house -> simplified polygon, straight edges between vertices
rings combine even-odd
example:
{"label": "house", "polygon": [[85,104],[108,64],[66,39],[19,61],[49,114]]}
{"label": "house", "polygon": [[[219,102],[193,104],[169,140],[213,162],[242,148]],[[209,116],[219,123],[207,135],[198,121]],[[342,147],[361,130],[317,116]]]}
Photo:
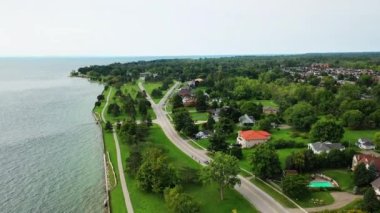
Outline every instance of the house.
{"label": "house", "polygon": [[271,134],[265,131],[258,130],[260,131],[252,130],[248,130],[244,131],[240,131],[238,132],[237,143],[241,145],[243,149],[244,148],[248,148],[251,147],[255,145],[261,144],[266,142],[270,139],[271,135]]}
{"label": "house", "polygon": [[215,121],[218,122],[219,120],[221,110],[220,108],[216,108],[216,109],[209,110],[209,112],[212,116]]}
{"label": "house", "polygon": [[246,114],[240,117],[239,118],[239,123],[243,126],[251,126],[255,124],[255,118],[254,120],[253,116],[249,116]]}
{"label": "house", "polygon": [[361,149],[368,150],[372,150],[376,148],[376,146],[368,139],[363,138],[359,138],[357,144],[357,146]]}
{"label": "house", "polygon": [[208,131],[199,131],[195,136],[196,139],[205,139],[209,137],[210,136],[210,132]]}
{"label": "house", "polygon": [[333,143],[326,141],[327,142],[323,142],[309,143],[308,145],[308,149],[312,150],[314,154],[319,154],[324,153],[322,152],[328,153],[332,150],[338,150],[343,151],[345,148],[342,144],[338,143]]}
{"label": "house", "polygon": [[266,106],[264,106],[263,109],[263,113],[267,115],[272,114],[276,115],[279,111],[279,109],[274,107]]}
{"label": "house", "polygon": [[196,105],[196,98],[193,96],[186,96],[182,98],[183,105],[186,107],[191,107]]}
{"label": "house", "polygon": [[380,157],[377,157],[373,155],[365,154],[358,154],[354,155],[352,163],[352,170],[355,170],[358,165],[362,163],[366,166],[367,170],[371,164],[372,165],[373,165],[378,172],[380,172]]}
{"label": "house", "polygon": [[178,93],[178,95],[180,95],[182,97],[191,96],[192,92],[191,94],[191,89],[189,88],[181,88]]}
{"label": "house", "polygon": [[377,196],[380,196],[380,177],[371,182],[371,184]]}

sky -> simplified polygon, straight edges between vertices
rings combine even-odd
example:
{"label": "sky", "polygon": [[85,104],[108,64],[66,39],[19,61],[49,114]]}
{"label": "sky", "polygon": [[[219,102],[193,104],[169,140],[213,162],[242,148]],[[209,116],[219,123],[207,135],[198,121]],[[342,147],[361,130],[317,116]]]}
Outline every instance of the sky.
{"label": "sky", "polygon": [[232,0],[67,0],[0,0],[0,56],[155,56],[196,55],[224,55],[287,54],[317,52],[355,52],[380,51],[380,0]]}

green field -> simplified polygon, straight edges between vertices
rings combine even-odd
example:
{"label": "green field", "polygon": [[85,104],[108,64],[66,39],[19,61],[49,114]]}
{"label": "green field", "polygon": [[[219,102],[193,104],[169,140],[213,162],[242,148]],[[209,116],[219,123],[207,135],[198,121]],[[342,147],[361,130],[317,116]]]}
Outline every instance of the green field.
{"label": "green field", "polygon": [[276,151],[279,157],[279,158],[281,165],[282,168],[285,169],[285,165],[286,159],[292,152],[296,152],[300,150],[302,150],[302,148],[288,148],[286,149],[277,149]]}
{"label": "green field", "polygon": [[196,121],[207,121],[208,117],[208,113],[206,112],[190,112],[190,114],[193,120]]}
{"label": "green field", "polygon": [[[162,82],[144,82],[144,88],[145,88],[147,93],[151,96],[152,92],[154,89],[158,89],[162,86]],[[158,103],[160,101],[167,91],[168,90],[164,90],[163,92],[162,90],[162,96],[157,98],[152,97],[153,101],[156,103]],[[172,84],[168,86],[170,87],[169,88],[173,85]]]}
{"label": "green field", "polygon": [[[299,200],[295,200],[299,205],[305,208],[323,206],[328,205],[334,203],[334,199],[331,195],[329,191],[319,191],[317,192],[312,192],[310,196],[306,197],[305,199]],[[319,204],[316,204],[312,201],[314,200],[318,200],[323,202]]]}
{"label": "green field", "polygon": [[345,131],[343,139],[343,141],[348,141],[350,144],[350,146],[356,146],[355,144],[359,138],[366,138],[372,140],[374,139],[374,136],[376,132],[380,132],[380,130],[351,130],[346,128]]}

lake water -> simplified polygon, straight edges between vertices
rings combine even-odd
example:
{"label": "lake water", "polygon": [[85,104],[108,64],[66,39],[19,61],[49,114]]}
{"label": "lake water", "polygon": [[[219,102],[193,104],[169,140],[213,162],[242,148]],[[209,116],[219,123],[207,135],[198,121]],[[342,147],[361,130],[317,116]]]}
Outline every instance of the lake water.
{"label": "lake water", "polygon": [[123,62],[136,60],[136,58],[0,58],[0,212],[14,213],[33,212],[102,212],[102,206],[105,196],[104,185],[103,148],[100,132],[94,121],[91,112],[97,95],[101,93],[103,86],[96,83],[90,83],[87,79],[72,78],[68,77],[70,71],[84,65],[99,64],[106,64],[118,61]]}

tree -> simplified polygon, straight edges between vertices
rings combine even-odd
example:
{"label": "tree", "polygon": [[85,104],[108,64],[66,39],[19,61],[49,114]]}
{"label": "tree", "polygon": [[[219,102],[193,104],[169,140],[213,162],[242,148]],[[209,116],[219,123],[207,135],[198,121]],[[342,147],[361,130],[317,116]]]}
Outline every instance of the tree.
{"label": "tree", "polygon": [[225,152],[228,148],[228,144],[227,144],[225,136],[219,132],[215,132],[217,133],[213,134],[209,140],[210,142],[210,144],[208,148],[211,151],[215,152],[220,151]]}
{"label": "tree", "polygon": [[108,121],[107,120],[105,127],[106,130],[111,131],[113,127],[112,128],[112,124]]}
{"label": "tree", "polygon": [[368,211],[369,213],[376,212],[380,209],[380,202],[377,198],[376,194],[373,188],[371,187],[369,187],[365,193],[363,198],[363,202],[362,206],[364,210]]}
{"label": "tree", "polygon": [[196,202],[193,199],[190,195],[183,193],[183,191],[182,187],[178,186],[177,186],[173,188],[166,188],[164,191],[164,197],[166,204],[170,210],[174,213],[196,213],[200,212],[200,205]]}
{"label": "tree", "polygon": [[355,185],[361,187],[366,186],[370,183],[371,179],[371,177],[370,173],[367,169],[365,165],[362,163],[361,163],[355,168],[354,173],[354,181]]}
{"label": "tree", "polygon": [[374,138],[374,142],[375,144],[377,149],[380,149],[380,132],[376,132]]}
{"label": "tree", "polygon": [[167,158],[163,152],[163,151],[157,148],[149,148],[143,155],[143,160],[141,165],[137,173],[136,179],[138,184],[138,187],[144,191],[151,192],[160,193],[167,187],[175,186],[174,185],[176,181],[176,176],[173,168],[168,162]]}
{"label": "tree", "polygon": [[290,176],[286,176],[282,181],[282,189],[284,193],[290,197],[295,198],[301,198],[306,197],[309,193],[308,185],[309,181],[305,176],[299,175],[288,175]]}
{"label": "tree", "polygon": [[95,103],[95,107],[97,107],[101,106],[101,102],[100,101],[96,101]]}
{"label": "tree", "polygon": [[230,146],[229,150],[229,154],[236,157],[237,159],[241,160],[243,158],[243,154],[241,145],[239,144],[234,144]]}
{"label": "tree", "polygon": [[346,111],[342,116],[342,121],[343,125],[352,129],[358,129],[362,127],[363,119],[364,121],[364,115],[361,111],[357,110],[348,110],[350,111]]}
{"label": "tree", "polygon": [[108,108],[107,111],[107,113],[112,114],[114,116],[119,116],[121,112],[119,105],[115,103],[111,103]]}
{"label": "tree", "polygon": [[211,112],[208,116],[208,119],[206,125],[206,129],[209,130],[213,130],[214,128],[215,122],[214,117],[213,119]]}
{"label": "tree", "polygon": [[344,130],[342,126],[336,122],[330,119],[329,120],[324,119],[317,121],[312,127],[310,132],[310,136],[312,141],[323,141],[321,142],[328,141],[336,143],[341,141],[344,133]]}
{"label": "tree", "polygon": [[130,154],[127,159],[126,162],[126,168],[129,174],[130,174],[133,176],[135,176],[137,173],[141,165],[143,157],[142,158],[141,150],[135,146],[130,152]]}
{"label": "tree", "polygon": [[207,110],[208,107],[207,100],[206,96],[205,96],[203,91],[200,90],[196,92],[196,106],[195,106],[197,111],[202,111],[202,112]]}
{"label": "tree", "polygon": [[256,104],[255,102],[251,101],[246,101],[241,104],[240,109],[243,114],[247,114],[254,117],[255,119],[259,119],[261,117],[263,110],[263,106],[260,104]]}
{"label": "tree", "polygon": [[240,171],[239,163],[238,159],[233,156],[228,155],[221,152],[216,152],[213,161],[207,166],[203,168],[201,173],[201,177],[204,183],[215,182],[219,185],[220,199],[223,200],[224,198],[224,192],[225,188],[229,188],[233,187],[237,184],[240,184],[240,180],[237,176]]}
{"label": "tree", "polygon": [[100,101],[104,100],[104,95],[102,94],[97,96],[97,99],[100,103]]}
{"label": "tree", "polygon": [[175,128],[178,131],[183,131],[186,135],[191,136],[192,136],[196,133],[198,129],[191,117],[190,113],[185,109],[183,108],[179,108],[181,109],[176,109],[173,114],[173,120]]}
{"label": "tree", "polygon": [[172,101],[173,109],[175,109],[179,108],[184,107],[182,99],[180,95],[177,94],[173,96]]}
{"label": "tree", "polygon": [[272,123],[270,119],[269,118],[265,118],[263,119],[262,119],[258,121],[258,125],[259,129],[267,131],[270,131],[272,127]]}
{"label": "tree", "polygon": [[279,158],[274,148],[268,145],[264,144],[263,144],[254,149],[251,155],[251,164],[253,173],[257,176],[261,178],[267,179],[268,178],[277,178],[282,172],[280,163]]}
{"label": "tree", "polygon": [[229,134],[233,132],[235,127],[235,123],[231,119],[223,117],[222,116],[219,120],[219,121],[215,126],[216,131],[219,132],[226,134]]}
{"label": "tree", "polygon": [[314,108],[309,104],[304,102],[301,102],[287,109],[284,116],[285,120],[291,125],[295,127],[296,129],[301,130],[306,130],[310,129],[311,125],[315,122],[317,118],[315,114]]}
{"label": "tree", "polygon": [[159,89],[156,88],[152,90],[151,94],[153,98],[158,98],[162,97],[162,91]]}

